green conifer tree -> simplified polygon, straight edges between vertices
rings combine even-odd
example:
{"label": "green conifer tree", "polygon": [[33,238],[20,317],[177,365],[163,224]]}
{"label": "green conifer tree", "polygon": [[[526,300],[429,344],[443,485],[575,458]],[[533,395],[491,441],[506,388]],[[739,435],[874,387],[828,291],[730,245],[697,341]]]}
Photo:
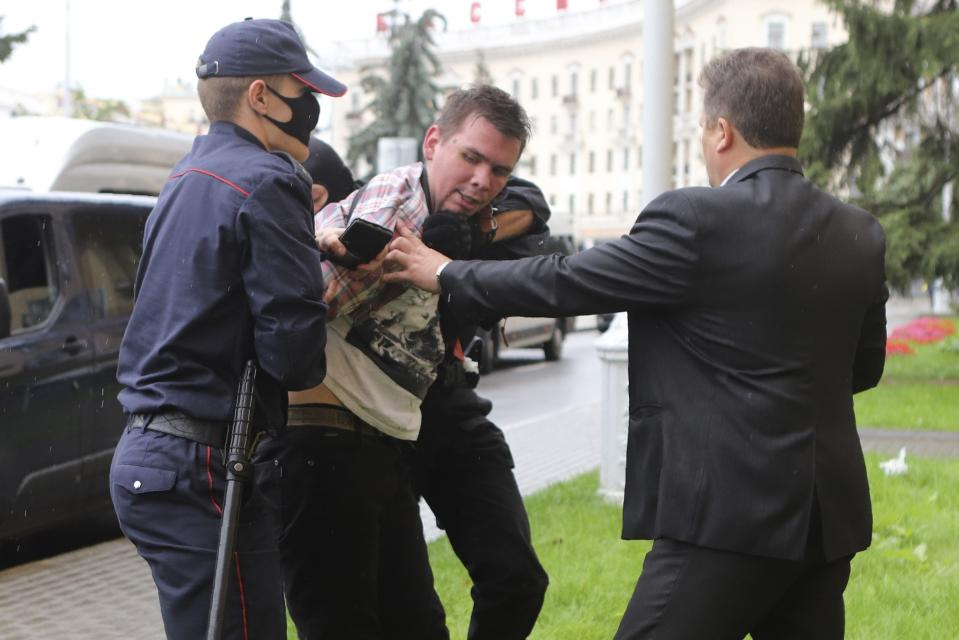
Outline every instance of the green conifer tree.
{"label": "green conifer tree", "polygon": [[394,9],[385,16],[393,22],[389,37],[391,54],[383,69],[365,69],[360,82],[362,89],[373,98],[363,109],[373,115],[372,121],[349,138],[348,161],[354,168],[361,159],[370,167],[375,167],[378,141],[380,137],[410,137],[421,140],[433,120],[438,109],[437,98],[440,92],[435,80],[442,66],[434,51],[433,30],[437,22],[445,23],[445,18],[434,9],[427,9],[418,20],[412,21],[409,16]]}
{"label": "green conifer tree", "polygon": [[4,34],[2,27],[3,16],[0,16],[0,63],[6,60],[11,54],[15,45],[25,43],[31,33],[35,31],[36,27],[32,26],[20,33],[16,33]]}
{"label": "green conifer tree", "polygon": [[[959,190],[951,187],[959,176],[959,17],[956,0],[895,0],[891,5],[861,0],[823,0],[843,18],[849,41],[830,50],[807,53],[799,62],[806,71],[809,109],[800,155],[809,176],[821,185],[850,194],[851,200],[878,216],[887,234],[887,275],[894,286],[905,289],[914,278],[944,278],[948,286],[959,285]],[[952,211],[950,220],[944,214],[944,208]]]}

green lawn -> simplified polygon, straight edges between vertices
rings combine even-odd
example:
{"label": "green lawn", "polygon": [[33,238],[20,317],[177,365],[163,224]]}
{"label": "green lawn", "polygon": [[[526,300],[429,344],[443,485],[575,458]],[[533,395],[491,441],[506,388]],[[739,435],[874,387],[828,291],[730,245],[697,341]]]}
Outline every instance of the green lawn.
{"label": "green lawn", "polygon": [[892,355],[887,358],[884,375],[877,388],[855,395],[856,422],[861,426],[906,429],[946,431],[959,431],[959,337],[954,336],[945,342],[926,345],[913,345],[915,355]]}
{"label": "green lawn", "polygon": [[[885,478],[878,469],[879,455],[867,457],[873,492],[875,527],[873,548],[855,558],[852,578],[847,593],[847,638],[879,640],[959,637],[959,545],[956,541],[959,528],[959,461],[909,458],[910,471],[904,476]],[[640,571],[648,543],[619,540],[620,508],[601,501],[596,495],[597,479],[595,472],[536,494],[527,500],[536,548],[552,580],[544,608],[531,638],[542,640],[607,640],[612,636]],[[464,638],[470,607],[468,578],[444,538],[429,546],[438,590],[446,607],[452,639]]]}
{"label": "green lawn", "polygon": [[914,430],[959,431],[959,384],[947,385],[912,383],[897,384],[889,383],[881,383],[877,388],[855,395],[855,406],[857,424],[861,427],[877,427]]}

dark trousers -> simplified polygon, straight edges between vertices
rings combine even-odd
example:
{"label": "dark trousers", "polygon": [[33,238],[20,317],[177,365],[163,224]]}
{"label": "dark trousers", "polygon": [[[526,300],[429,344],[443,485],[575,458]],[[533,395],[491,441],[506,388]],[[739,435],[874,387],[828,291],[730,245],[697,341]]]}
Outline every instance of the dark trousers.
{"label": "dark trousers", "polygon": [[851,556],[826,562],[818,542],[820,537],[816,517],[804,561],[795,561],[767,558],[705,548],[667,539],[657,539],[645,559],[642,572],[616,635],[615,640],[708,638],[718,640],[739,640],[749,633],[756,640],[839,640],[844,636],[844,614],[843,593],[849,578]]}
{"label": "dark trousers", "polygon": [[473,582],[471,593],[474,605],[467,636],[469,640],[509,640],[526,638],[531,631],[542,607],[548,580],[532,546],[529,522],[512,470],[513,460],[502,432],[486,417],[492,405],[469,389],[442,390],[433,388],[423,405],[423,422],[417,446],[417,487],[436,516],[438,525],[445,530],[453,550],[468,571]]}
{"label": "dark trousers", "polygon": [[256,459],[274,460],[282,471],[282,529],[279,539],[287,605],[301,638],[331,640],[416,640],[449,639],[443,608],[434,590],[416,495],[412,491],[411,469],[412,443],[385,436],[372,436],[329,427],[300,426],[287,428],[281,439],[262,441]]}
{"label": "dark trousers", "polygon": [[[156,585],[166,634],[171,640],[197,639],[206,637],[225,485],[222,451],[176,436],[128,427],[121,437],[113,458],[110,474],[111,496],[122,530],[149,565]],[[276,547],[278,495],[276,467],[270,462],[254,466],[254,482],[245,492],[224,621],[224,639],[286,639],[286,622]]]}

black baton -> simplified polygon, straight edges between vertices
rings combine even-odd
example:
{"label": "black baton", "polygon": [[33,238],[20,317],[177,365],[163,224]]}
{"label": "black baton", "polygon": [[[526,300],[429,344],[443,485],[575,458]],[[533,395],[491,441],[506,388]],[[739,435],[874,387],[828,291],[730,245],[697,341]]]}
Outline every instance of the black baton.
{"label": "black baton", "polygon": [[249,451],[252,439],[252,421],[256,367],[252,360],[248,360],[238,387],[234,417],[225,441],[226,489],[217,554],[207,636],[207,640],[221,640],[227,593],[236,540],[238,519],[240,510],[243,487],[252,476],[252,465]]}

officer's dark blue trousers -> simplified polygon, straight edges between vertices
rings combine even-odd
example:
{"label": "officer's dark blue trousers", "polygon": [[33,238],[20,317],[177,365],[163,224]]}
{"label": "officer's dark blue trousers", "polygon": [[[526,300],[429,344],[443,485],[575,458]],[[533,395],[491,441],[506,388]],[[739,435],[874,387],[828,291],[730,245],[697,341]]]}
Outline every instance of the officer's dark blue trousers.
{"label": "officer's dark blue trousers", "polygon": [[474,584],[471,593],[474,605],[467,635],[468,640],[522,640],[530,634],[543,604],[548,578],[533,549],[529,521],[512,469],[513,461],[502,431],[486,418],[492,404],[468,388],[444,389],[434,384],[422,406],[423,421],[417,445],[416,484],[447,536],[453,549],[468,571]]}
{"label": "officer's dark blue trousers", "polygon": [[[111,496],[123,533],[135,544],[140,555],[149,563],[159,595],[161,612],[167,636],[172,640],[200,640],[206,635],[225,487],[225,474],[221,450],[171,435],[127,426],[116,450],[110,472]],[[256,465],[253,486],[245,492],[231,580],[228,590],[223,637],[230,640],[270,640],[286,638],[285,610],[276,546],[277,470],[271,462]]]}
{"label": "officer's dark blue trousers", "polygon": [[301,638],[311,640],[449,640],[444,611],[433,588],[433,576],[430,568],[417,499],[412,489],[412,443],[393,438],[321,426],[288,426],[280,439],[264,439],[257,451],[257,460],[276,461],[282,472],[283,530],[279,538],[288,608]]}

